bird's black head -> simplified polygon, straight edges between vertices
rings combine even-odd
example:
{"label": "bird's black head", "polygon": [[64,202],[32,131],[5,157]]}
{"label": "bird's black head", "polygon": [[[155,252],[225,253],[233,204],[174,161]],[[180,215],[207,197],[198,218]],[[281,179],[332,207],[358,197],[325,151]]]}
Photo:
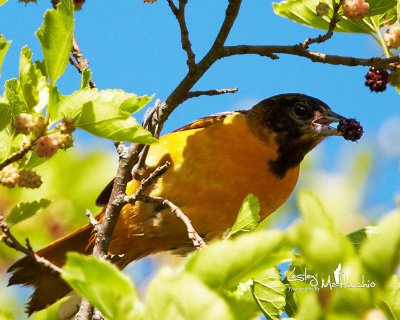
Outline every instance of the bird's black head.
{"label": "bird's black head", "polygon": [[305,155],[327,136],[337,135],[341,135],[336,128],[330,126],[331,123],[345,120],[346,118],[335,113],[322,101],[312,97],[303,94],[289,93],[271,97],[260,102],[247,112],[247,116],[255,133],[262,139],[275,139],[278,146],[278,155],[277,159],[270,162],[270,168],[280,178],[284,176],[287,170],[298,165],[301,162]]}

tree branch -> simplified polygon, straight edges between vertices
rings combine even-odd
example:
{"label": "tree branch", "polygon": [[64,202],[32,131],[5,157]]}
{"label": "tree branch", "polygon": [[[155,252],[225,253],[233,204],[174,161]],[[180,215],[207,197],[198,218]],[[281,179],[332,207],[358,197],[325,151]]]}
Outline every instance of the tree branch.
{"label": "tree branch", "polygon": [[238,90],[238,88],[234,87],[236,88],[221,89],[217,89],[202,91],[192,91],[188,92],[187,97],[187,99],[198,97],[204,95],[212,96],[224,94],[229,93],[236,93]]}
{"label": "tree branch", "polygon": [[1,163],[0,164],[0,170],[4,169],[6,166],[17,161],[22,159],[26,154],[34,148],[34,144],[32,143],[27,145],[26,145],[20,150],[12,155]]}
{"label": "tree branch", "polygon": [[195,55],[192,49],[191,43],[189,38],[189,34],[185,18],[185,8],[188,0],[179,0],[179,10],[172,1],[173,0],[168,0],[169,5],[179,24],[181,36],[182,49],[186,52],[187,56],[187,64],[190,70],[195,71],[196,68]]}
{"label": "tree branch", "polygon": [[340,20],[340,18],[339,11],[342,6],[344,2],[344,0],[340,0],[337,4],[335,0],[333,6],[333,12],[331,20],[330,20],[328,29],[326,33],[315,38],[309,38],[304,41],[302,45],[304,49],[308,49],[308,47],[312,44],[317,43],[321,43],[326,41],[332,37],[337,24]]}
{"label": "tree branch", "polygon": [[196,249],[199,249],[207,246],[203,238],[197,233],[190,220],[183,212],[180,208],[169,200],[161,197],[150,196],[146,195],[137,195],[135,201],[141,201],[149,203],[158,203],[162,205],[168,206],[172,213],[173,213],[185,224],[188,234],[188,238],[192,241],[193,245]]}
{"label": "tree branch", "polygon": [[15,250],[23,253],[37,263],[43,266],[48,269],[52,272],[58,273],[62,273],[62,269],[52,263],[48,260],[36,254],[32,248],[28,239],[26,239],[26,247],[21,244],[14,236],[11,232],[2,214],[0,214],[0,228],[4,234],[2,237],[3,242],[9,247]]}
{"label": "tree branch", "polygon": [[372,58],[361,58],[346,56],[331,55],[319,52],[311,51],[303,48],[302,45],[284,46],[265,46],[249,45],[225,46],[223,50],[223,57],[227,57],[236,55],[251,54],[255,54],[269,57],[280,53],[305,57],[314,62],[325,63],[335,65],[358,66],[367,66],[388,69],[396,69],[396,65],[400,62],[400,55],[387,58],[374,57]]}
{"label": "tree branch", "polygon": [[[80,73],[84,72],[82,71],[89,68],[88,61],[88,60],[84,58],[76,39],[74,35],[73,39],[73,43],[71,51],[72,56],[75,58],[75,62],[73,58],[68,59],[70,62],[79,72]],[[91,88],[95,88],[96,86],[93,80],[91,79],[90,78],[89,85]]]}
{"label": "tree branch", "polygon": [[140,152],[143,149],[144,145],[133,144],[129,148],[125,147],[119,154],[120,159],[118,168],[109,202],[106,207],[103,221],[97,231],[95,243],[92,254],[98,257],[104,259],[108,256],[108,250],[112,234],[119,216],[121,208],[125,204],[120,200],[125,194],[127,184],[131,178],[131,172],[134,164],[137,160]]}

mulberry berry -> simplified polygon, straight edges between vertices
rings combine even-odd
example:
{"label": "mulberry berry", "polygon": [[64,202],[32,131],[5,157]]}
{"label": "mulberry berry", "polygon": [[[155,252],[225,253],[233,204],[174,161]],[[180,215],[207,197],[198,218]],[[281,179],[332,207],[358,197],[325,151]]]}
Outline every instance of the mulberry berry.
{"label": "mulberry berry", "polygon": [[388,47],[392,49],[396,49],[396,48],[400,47],[400,26],[391,26],[386,32],[384,35],[384,39]]}
{"label": "mulberry berry", "polygon": [[366,78],[365,85],[369,87],[371,91],[377,92],[381,92],[386,90],[386,86],[388,82],[389,78],[389,75],[387,71],[383,69],[377,69],[373,67],[368,71],[368,72],[365,77]]}
{"label": "mulberry berry", "polygon": [[14,127],[17,134],[21,133],[25,135],[27,135],[31,132],[34,125],[33,116],[30,114],[25,113],[21,113],[21,114],[16,115],[13,120],[13,127]]}
{"label": "mulberry berry", "polygon": [[364,132],[363,128],[357,120],[353,119],[349,119],[341,120],[338,125],[337,129],[339,133],[341,133],[345,140],[356,141],[360,139],[362,136]]}
{"label": "mulberry berry", "polygon": [[21,170],[20,172],[20,176],[18,184],[20,187],[33,188],[38,188],[41,186],[42,182],[41,178],[36,172],[29,170]]}
{"label": "mulberry berry", "polygon": [[345,0],[343,6],[343,12],[346,17],[353,20],[361,20],[368,15],[369,9],[369,4],[363,0]]}
{"label": "mulberry berry", "polygon": [[11,164],[3,168],[0,172],[0,183],[5,186],[9,188],[13,188],[14,187],[18,184],[20,177],[20,171],[15,167]]}
{"label": "mulberry berry", "polygon": [[36,153],[39,157],[50,157],[54,155],[57,151],[59,148],[59,141],[56,135],[55,134],[51,134],[49,135],[40,137],[37,141],[34,149]]}

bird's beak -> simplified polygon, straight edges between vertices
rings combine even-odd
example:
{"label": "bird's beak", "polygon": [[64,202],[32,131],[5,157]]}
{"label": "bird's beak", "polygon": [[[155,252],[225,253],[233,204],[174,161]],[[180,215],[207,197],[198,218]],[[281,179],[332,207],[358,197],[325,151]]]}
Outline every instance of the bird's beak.
{"label": "bird's beak", "polygon": [[321,116],[321,117],[315,119],[312,123],[314,129],[316,133],[321,134],[327,136],[340,136],[343,134],[336,130],[338,129],[329,125],[336,122],[341,122],[339,121],[344,120],[348,119],[330,110],[326,114]]}

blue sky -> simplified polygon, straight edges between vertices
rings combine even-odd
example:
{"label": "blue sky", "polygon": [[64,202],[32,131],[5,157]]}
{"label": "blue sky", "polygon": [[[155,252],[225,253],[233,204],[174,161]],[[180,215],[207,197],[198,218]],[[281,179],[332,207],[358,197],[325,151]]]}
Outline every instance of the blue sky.
{"label": "blue sky", "polygon": [[[358,151],[372,147],[374,167],[368,188],[367,206],[381,206],[392,209],[395,205],[394,196],[399,193],[400,117],[399,96],[391,86],[385,93],[370,93],[368,88],[364,86],[364,78],[367,68],[323,65],[298,57],[281,55],[279,61],[255,56],[238,56],[218,61],[196,86],[198,90],[239,87],[238,93],[214,97],[203,97],[190,100],[180,106],[165,125],[164,131],[167,132],[199,117],[222,111],[247,108],[257,101],[279,93],[300,92],[317,97],[329,104],[337,112],[360,120],[366,132],[362,140],[357,144],[338,139],[329,139],[316,151],[323,154],[323,168],[342,170],[343,158],[339,154],[347,154],[350,158]],[[84,54],[89,60],[94,79],[99,89],[118,88],[139,94],[154,94],[163,101],[187,72],[185,53],[181,49],[178,26],[165,0],[160,0],[153,4],[145,4],[139,0],[122,1],[88,0],[81,11],[76,13],[76,36]],[[238,18],[227,41],[227,45],[244,44],[293,44],[301,42],[308,37],[317,35],[321,32],[273,15],[271,1],[253,0],[244,1]],[[0,32],[13,41],[3,66],[2,82],[17,75],[20,49],[27,44],[33,51],[35,59],[41,59],[41,50],[34,32],[41,24],[44,11],[51,6],[50,0],[26,5],[10,0],[0,10]],[[192,43],[198,60],[203,56],[212,43],[224,16],[227,1],[203,0],[189,2],[187,9],[187,20]],[[335,34],[334,38],[321,45],[314,45],[311,49],[327,53],[360,57],[380,56],[382,52],[371,37],[363,35]],[[66,95],[78,88],[80,77],[74,68],[69,67],[59,82],[60,91]],[[111,142],[84,137],[84,145],[111,147]]]}

